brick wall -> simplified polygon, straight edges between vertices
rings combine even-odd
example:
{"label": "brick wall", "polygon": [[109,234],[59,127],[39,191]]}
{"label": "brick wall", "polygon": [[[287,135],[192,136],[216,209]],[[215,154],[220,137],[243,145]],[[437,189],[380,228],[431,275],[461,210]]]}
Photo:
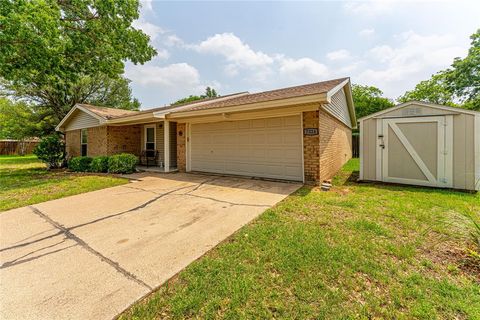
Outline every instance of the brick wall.
{"label": "brick wall", "polygon": [[319,146],[320,168],[319,174],[321,182],[326,179],[331,179],[352,156],[352,140],[351,129],[322,109],[318,112],[320,125],[319,134]]}
{"label": "brick wall", "polygon": [[91,157],[105,155],[107,154],[107,127],[103,126],[99,127],[87,128],[88,137],[87,143],[87,156]]}
{"label": "brick wall", "polygon": [[[320,164],[319,157],[319,135],[309,136],[303,135],[304,169],[305,183],[312,184],[318,184],[319,180],[319,168]],[[303,128],[319,128],[319,116],[318,111],[310,111],[306,112],[303,112]]]}
{"label": "brick wall", "polygon": [[177,123],[177,167],[179,172],[185,172],[186,170],[186,124],[184,123]]}
{"label": "brick wall", "polygon": [[[140,125],[130,125],[132,126],[110,127],[102,126],[98,127],[88,128],[88,140],[87,155],[91,157],[102,155],[109,155],[121,153],[131,153],[139,156],[141,148],[141,129]],[[81,156],[80,144],[81,130],[66,131],[66,149],[69,157]]]}
{"label": "brick wall", "polygon": [[109,126],[107,130],[106,141],[108,141],[106,152],[109,155],[121,153],[130,153],[139,156],[141,151],[141,125],[132,125],[128,126],[118,126],[120,127]]}
{"label": "brick wall", "polygon": [[80,130],[73,130],[69,131],[66,131],[65,134],[66,147],[67,157],[74,157],[79,156],[81,155],[80,144]]}

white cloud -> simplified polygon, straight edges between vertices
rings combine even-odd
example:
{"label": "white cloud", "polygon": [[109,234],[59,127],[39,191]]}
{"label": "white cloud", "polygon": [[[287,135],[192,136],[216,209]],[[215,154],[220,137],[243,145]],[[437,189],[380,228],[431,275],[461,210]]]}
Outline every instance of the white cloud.
{"label": "white cloud", "polygon": [[342,49],[338,50],[327,53],[327,55],[326,55],[328,59],[333,61],[344,60],[349,59],[351,57],[349,51],[345,49]]}
{"label": "white cloud", "polygon": [[174,34],[169,34],[164,41],[164,44],[168,46],[182,46],[184,45],[184,41],[181,38]]}
{"label": "white cloud", "polygon": [[137,19],[139,20],[135,20],[132,24],[133,27],[141,30],[148,35],[149,35],[151,40],[153,41],[160,35],[165,33],[166,31],[162,28],[161,27],[146,21],[142,19]]}
{"label": "white cloud", "polygon": [[441,35],[429,35],[425,36],[409,31],[396,36],[396,40],[397,46],[385,45],[379,45],[369,50],[365,58],[368,63],[369,67],[359,74],[356,80],[364,83],[378,86],[385,89],[386,94],[395,95],[399,95],[398,87],[413,87],[418,81],[426,79],[431,74],[448,67],[452,62],[454,57],[465,55],[468,48],[468,42],[462,44],[452,35],[447,34]]}
{"label": "white cloud", "polygon": [[362,29],[359,33],[360,36],[364,37],[368,37],[374,35],[375,31],[375,29],[373,28],[365,28],[367,29]]}
{"label": "white cloud", "polygon": [[210,37],[196,45],[191,45],[190,47],[200,53],[208,53],[223,56],[228,63],[225,71],[229,74],[237,74],[239,68],[263,68],[267,67],[273,63],[273,58],[266,54],[260,51],[255,51],[251,49],[249,45],[244,43],[240,38],[231,33],[223,33],[221,34],[215,34],[214,36]]}
{"label": "white cloud", "polygon": [[157,54],[156,57],[162,59],[167,59],[171,56],[170,55],[169,51],[163,48],[159,49],[155,49],[157,50]]}
{"label": "white cloud", "polygon": [[145,10],[152,11],[153,11],[153,4],[152,6],[153,0],[140,0],[141,8]]}
{"label": "white cloud", "polygon": [[157,66],[149,64],[132,66],[126,69],[127,78],[128,78],[137,83],[143,85],[154,85],[162,87],[167,87],[174,88],[178,86],[185,88],[192,88],[197,86],[200,81],[200,76],[197,69],[187,63],[176,63],[165,66]]}
{"label": "white cloud", "polygon": [[290,59],[292,58],[280,58],[280,66],[279,70],[280,74],[289,78],[293,78],[295,80],[306,81],[308,80],[319,81],[323,79],[328,76],[329,72],[328,67],[310,58]]}
{"label": "white cloud", "polygon": [[343,7],[345,11],[354,15],[358,15],[371,16],[386,14],[392,12],[394,6],[396,2],[395,0],[373,0],[369,1],[360,1],[348,2],[344,3]]}

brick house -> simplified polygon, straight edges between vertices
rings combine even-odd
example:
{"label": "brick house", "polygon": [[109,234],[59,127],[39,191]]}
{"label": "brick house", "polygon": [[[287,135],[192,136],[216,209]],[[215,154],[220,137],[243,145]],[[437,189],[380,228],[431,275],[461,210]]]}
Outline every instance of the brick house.
{"label": "brick house", "polygon": [[109,155],[126,152],[139,156],[145,150],[158,150],[157,165],[166,171],[195,172],[206,172],[298,181],[311,184],[317,184],[332,177],[351,156],[351,131],[356,125],[356,121],[349,77],[252,94],[245,92],[174,106],[170,106],[139,111],[131,111],[81,104],[75,105],[55,129],[65,133],[68,156],[86,156]]}

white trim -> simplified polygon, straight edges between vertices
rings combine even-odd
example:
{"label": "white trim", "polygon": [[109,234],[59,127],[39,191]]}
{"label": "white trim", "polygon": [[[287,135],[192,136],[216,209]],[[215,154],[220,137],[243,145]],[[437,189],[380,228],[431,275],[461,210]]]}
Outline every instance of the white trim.
{"label": "white trim", "polygon": [[480,112],[470,110],[466,109],[452,107],[441,105],[436,104],[417,101],[408,101],[410,102],[403,103],[390,108],[385,109],[380,111],[358,119],[360,121],[366,120],[371,118],[380,116],[387,113],[406,107],[410,105],[417,105],[434,108],[457,113],[457,114],[462,113],[476,115],[480,115]]}
{"label": "white trim", "polygon": [[[364,125],[363,120],[361,123],[360,121],[359,136],[359,149],[360,167],[359,180],[363,180],[364,176],[364,170],[363,163],[364,165],[363,152],[363,139],[364,135],[363,131],[364,129]],[[353,135],[352,138],[353,140]]]}
{"label": "white trim", "polygon": [[164,164],[164,171],[169,173],[170,169],[170,122],[165,120],[163,124],[164,128],[164,160],[163,158]]}
{"label": "white trim", "polygon": [[[376,133],[375,137],[376,147],[376,180],[378,181],[382,181],[383,179],[383,150],[384,150],[381,146],[381,144],[385,145],[385,134],[383,128],[383,123],[381,119],[376,119]],[[384,135],[384,137],[379,139],[379,135]]]}
{"label": "white trim", "polygon": [[445,155],[444,158],[445,163],[444,168],[445,170],[443,174],[444,181],[440,181],[440,185],[445,187],[449,187],[449,188],[453,187],[453,156],[454,152],[453,129],[454,126],[453,115],[446,115],[445,118],[445,124],[443,127]]}
{"label": "white trim", "polygon": [[[84,156],[84,155],[82,155],[83,145],[86,145],[87,151],[85,155],[88,156],[88,130],[87,128],[78,129],[80,130],[80,155],[82,156]],[[87,133],[87,142],[85,143],[83,143],[83,133],[85,129]]]}
{"label": "white trim", "polygon": [[[351,125],[350,123],[351,128],[357,128],[357,122],[352,93],[350,78],[348,78],[338,85],[327,92],[327,102],[330,103],[331,101],[332,96],[339,91],[339,90],[344,89],[345,96],[347,101],[347,105],[349,112],[349,113],[351,120]],[[336,116],[335,117],[338,119]]]}
{"label": "white trim", "polygon": [[[327,102],[330,103],[332,98],[336,93],[342,89],[344,89],[344,93],[347,101],[347,109],[348,107],[351,122],[349,126],[351,128],[357,128],[357,121],[356,116],[353,99],[352,95],[352,91],[350,83],[350,78],[348,78],[338,85],[327,92]],[[338,119],[338,117],[334,115],[333,116]]]}
{"label": "white trim", "polygon": [[84,107],[78,104],[77,104],[73,107],[72,107],[65,117],[63,117],[59,124],[55,127],[55,131],[60,131],[64,124],[75,111],[78,110],[82,111],[95,118],[100,121],[99,122],[99,126],[100,126],[105,123],[106,119],[96,114]]}
{"label": "white trim", "polygon": [[475,160],[474,158],[475,172],[475,190],[480,191],[480,114],[475,115],[474,124],[474,142],[475,146],[474,147],[475,149],[474,154]]}
{"label": "white trim", "polygon": [[331,102],[331,100],[332,96],[345,86],[345,85],[349,83],[350,79],[348,78],[346,79],[336,86],[328,91],[327,94],[327,98],[326,98],[329,103]]}
{"label": "white trim", "polygon": [[305,183],[305,172],[304,153],[304,137],[303,130],[304,132],[303,121],[303,112],[300,113],[301,135],[301,147],[302,153],[301,151],[302,159],[302,183]]}
{"label": "white trim", "polygon": [[153,128],[154,130],[154,149],[155,151],[157,147],[156,134],[156,124],[150,124],[148,125],[144,125],[144,136],[142,150],[148,150],[146,149],[147,139],[147,128]]}

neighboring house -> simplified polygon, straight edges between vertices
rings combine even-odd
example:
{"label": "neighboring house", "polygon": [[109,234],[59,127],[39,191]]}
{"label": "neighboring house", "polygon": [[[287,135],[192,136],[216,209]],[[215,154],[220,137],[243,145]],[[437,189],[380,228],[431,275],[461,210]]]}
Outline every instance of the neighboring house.
{"label": "neighboring house", "polygon": [[351,156],[351,129],[356,126],[356,121],[349,77],[253,94],[245,92],[174,106],[163,107],[141,111],[130,111],[79,104],[74,107],[57,126],[57,130],[65,132],[68,156],[86,155],[90,156],[105,155],[126,152],[140,155],[143,150],[158,150],[160,154],[158,165],[169,171],[176,169],[181,172],[196,171],[290,180],[317,184],[332,177]]}
{"label": "neighboring house", "polygon": [[360,119],[360,179],[436,187],[453,188],[468,190],[480,190],[480,112],[415,101],[412,101],[381,111]]}

